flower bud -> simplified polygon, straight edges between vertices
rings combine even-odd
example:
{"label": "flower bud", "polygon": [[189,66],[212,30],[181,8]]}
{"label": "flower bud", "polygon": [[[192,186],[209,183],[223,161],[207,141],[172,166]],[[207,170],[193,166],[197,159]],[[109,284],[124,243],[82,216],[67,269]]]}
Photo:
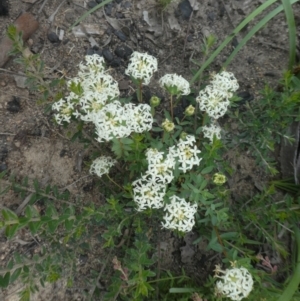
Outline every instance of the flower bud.
{"label": "flower bud", "polygon": [[185,140],[188,134],[187,133],[183,131],[182,133],[181,131],[180,138],[180,139]]}
{"label": "flower bud", "polygon": [[220,173],[215,173],[213,176],[213,182],[217,185],[223,185],[226,181],[226,176]]}
{"label": "flower bud", "polygon": [[160,103],[161,99],[156,96],[152,96],[150,100],[150,103],[151,107],[157,107]]}
{"label": "flower bud", "polygon": [[191,105],[189,105],[185,110],[185,115],[190,116],[192,116],[193,115],[195,111],[195,107]]}
{"label": "flower bud", "polygon": [[162,125],[163,129],[167,132],[169,132],[173,131],[175,127],[174,123],[170,121],[167,119],[162,123]]}

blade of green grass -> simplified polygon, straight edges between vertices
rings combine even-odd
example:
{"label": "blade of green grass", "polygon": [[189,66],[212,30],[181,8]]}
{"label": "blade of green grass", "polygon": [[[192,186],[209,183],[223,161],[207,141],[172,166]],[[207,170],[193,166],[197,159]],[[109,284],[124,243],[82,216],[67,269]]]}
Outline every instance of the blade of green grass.
{"label": "blade of green grass", "polygon": [[300,233],[297,223],[296,225],[295,223],[294,228],[295,239],[297,247],[296,266],[294,270],[294,273],[289,283],[282,294],[278,299],[277,301],[290,301],[293,296],[298,289],[300,282]]}
{"label": "blade of green grass", "polygon": [[190,82],[191,83],[195,82],[204,70],[213,62],[215,58],[230,42],[242,29],[258,15],[264,11],[264,10],[277,1],[278,0],[268,0],[260,6],[255,10],[240,23],[233,31],[221,44],[211,55],[203,64],[201,68],[199,69]]}
{"label": "blade of green grass", "polygon": [[98,9],[111,2],[113,1],[111,0],[105,0],[88,11],[86,12],[71,25],[68,30],[69,31],[83,20],[89,15]]}
{"label": "blade of green grass", "polygon": [[[227,59],[225,63],[223,64],[223,68],[227,67],[235,56],[242,48],[254,35],[254,34],[267,24],[270,20],[283,10],[283,5],[281,5],[279,6],[267,15],[258,23],[254,26],[248,34],[242,39],[238,45]],[[292,5],[300,0],[288,0],[291,2]]]}
{"label": "blade of green grass", "polygon": [[289,61],[288,68],[290,71],[293,67],[295,63],[296,47],[296,28],[294,16],[293,11],[290,0],[282,0],[282,4],[285,12],[287,22],[289,31]]}

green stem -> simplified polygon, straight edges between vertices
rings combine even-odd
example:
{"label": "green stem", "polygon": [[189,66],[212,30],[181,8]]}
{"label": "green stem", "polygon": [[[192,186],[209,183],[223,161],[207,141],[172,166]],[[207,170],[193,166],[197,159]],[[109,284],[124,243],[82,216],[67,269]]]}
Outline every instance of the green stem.
{"label": "green stem", "polygon": [[170,110],[172,122],[173,122],[173,96],[171,93],[170,102]]}
{"label": "green stem", "polygon": [[139,85],[137,91],[137,97],[139,102],[142,103],[143,98],[142,95],[142,80],[139,80]]}
{"label": "green stem", "polygon": [[300,282],[300,231],[295,223],[294,228],[295,239],[297,247],[296,264],[295,271],[294,269],[294,274],[291,279],[288,285],[282,294],[278,299],[277,301],[289,301],[293,296],[298,289]]}
{"label": "green stem", "polygon": [[122,190],[124,189],[118,184],[107,174],[106,175],[111,182]]}

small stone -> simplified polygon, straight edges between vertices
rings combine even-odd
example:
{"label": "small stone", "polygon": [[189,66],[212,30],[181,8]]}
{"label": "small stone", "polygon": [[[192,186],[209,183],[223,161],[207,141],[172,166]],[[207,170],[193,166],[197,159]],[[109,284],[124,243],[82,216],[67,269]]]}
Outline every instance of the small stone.
{"label": "small stone", "polygon": [[0,150],[0,161],[4,161],[6,158],[8,154],[8,150],[6,146],[5,146],[1,149]]}
{"label": "small stone", "polygon": [[117,57],[113,59],[109,64],[111,67],[116,68],[120,66],[121,64],[121,59]]}
{"label": "small stone", "polygon": [[125,42],[127,38],[125,34],[121,31],[115,30],[114,33],[121,41]]}
{"label": "small stone", "polygon": [[89,1],[88,3],[88,7],[91,8],[95,7],[97,4],[97,2],[93,1]]}
{"label": "small stone", "polygon": [[254,96],[247,91],[240,91],[242,92],[238,92],[237,95],[237,96],[241,98],[241,100],[237,103],[241,105],[251,101],[254,99]]}
{"label": "small stone", "polygon": [[106,7],[104,7],[106,15],[110,15],[109,16],[112,14],[113,4],[111,3],[108,4],[104,6]]}
{"label": "small stone", "polygon": [[0,164],[0,172],[2,172],[8,169],[7,168],[6,162],[5,164],[4,162]]}
{"label": "small stone", "polygon": [[113,55],[108,49],[104,49],[102,53],[104,58],[109,62],[113,60]]}
{"label": "small stone", "polygon": [[132,4],[128,1],[124,2],[123,2],[121,6],[125,9],[127,9],[131,8]]}
{"label": "small stone", "polygon": [[1,81],[1,86],[4,87],[8,84],[4,81]]}
{"label": "small stone", "polygon": [[119,57],[123,59],[127,60],[132,53],[133,53],[132,49],[125,45],[121,45],[123,46],[119,46],[115,49],[114,53]]}
{"label": "small stone", "polygon": [[93,55],[94,53],[94,49],[92,48],[88,48],[86,52],[86,55]]}
{"label": "small stone", "polygon": [[60,42],[59,38],[55,32],[51,32],[49,33],[48,33],[47,37],[50,42],[53,43],[58,43]]}
{"label": "small stone", "polygon": [[28,39],[27,43],[30,48],[33,44],[33,40],[32,39]]}
{"label": "small stone", "polygon": [[7,103],[7,110],[12,113],[17,113],[19,112],[21,108],[20,103],[20,99],[17,97],[13,96],[13,99]]}
{"label": "small stone", "polygon": [[119,4],[123,1],[121,0],[116,0],[116,3]]}
{"label": "small stone", "polygon": [[190,4],[189,0],[185,0],[181,2],[178,6],[178,11],[179,15],[181,15],[184,20],[189,20],[192,12],[193,10],[193,9]]}
{"label": "small stone", "polygon": [[121,19],[125,18],[124,14],[119,12],[115,12],[117,13],[115,15],[117,19]]}

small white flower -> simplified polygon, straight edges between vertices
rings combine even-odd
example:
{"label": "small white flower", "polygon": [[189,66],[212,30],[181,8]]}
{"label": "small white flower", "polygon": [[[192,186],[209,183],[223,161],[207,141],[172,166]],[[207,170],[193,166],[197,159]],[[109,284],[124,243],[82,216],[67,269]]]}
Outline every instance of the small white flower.
{"label": "small white flower", "polygon": [[173,172],[175,165],[175,160],[173,156],[169,154],[168,154],[165,159],[159,160],[161,161],[155,161],[154,163],[154,160],[150,161],[148,165],[148,169],[146,173],[153,182],[166,184],[171,183],[174,177]]}
{"label": "small white flower", "polygon": [[89,55],[85,56],[85,63],[81,62],[79,65],[79,69],[78,76],[81,78],[93,78],[91,77],[100,73],[103,73],[105,69],[105,61],[103,57],[96,54],[92,54],[94,55]]}
{"label": "small white flower", "polygon": [[114,138],[120,138],[129,136],[131,132],[130,126],[128,124],[128,117],[126,113],[124,108],[119,101],[115,101],[108,104],[103,107],[103,109],[92,115],[92,122],[95,124],[96,128],[97,139],[96,140],[100,142],[112,140]]}
{"label": "small white flower", "polygon": [[209,85],[199,92],[199,96],[196,99],[199,105],[201,111],[205,111],[211,118],[217,119],[225,115],[226,112],[230,103],[229,99],[228,98],[228,92],[225,90],[219,89],[213,85]]}
{"label": "small white flower", "polygon": [[145,131],[149,131],[152,129],[153,117],[151,113],[151,107],[147,104],[140,104],[136,105],[132,104],[125,104],[124,108],[128,119],[128,123],[130,128],[132,132],[141,133]]}
{"label": "small white flower", "polygon": [[169,148],[169,154],[170,154],[178,160],[179,164],[179,170],[182,170],[185,174],[187,170],[191,170],[192,169],[194,165],[199,165],[202,159],[197,156],[202,152],[197,148],[197,147],[195,143],[196,142],[195,137],[191,135],[187,135],[184,139],[180,139],[177,145]]}
{"label": "small white flower", "polygon": [[165,119],[165,120],[162,124],[163,129],[167,132],[170,132],[174,130],[175,126],[175,124],[171,121],[167,119]]}
{"label": "small white flower", "polygon": [[159,152],[157,149],[153,148],[148,148],[146,152],[146,157],[149,165],[150,163],[154,164],[162,161],[164,156],[164,154],[163,152]]}
{"label": "small white flower", "polygon": [[148,85],[153,74],[153,73],[157,71],[157,59],[154,57],[145,53],[141,53],[134,51],[131,56],[130,61],[130,62],[126,70],[125,69],[125,74],[131,76],[137,80],[142,80],[143,85]]}
{"label": "small white flower", "polygon": [[90,167],[90,174],[95,174],[100,177],[104,174],[110,173],[109,172],[109,170],[117,161],[110,157],[106,156],[102,156],[94,160]]}
{"label": "small white flower", "polygon": [[94,98],[96,98],[100,95],[104,95],[107,97],[107,101],[109,101],[119,96],[120,92],[119,91],[118,84],[113,78],[113,77],[108,74],[102,73],[98,73],[82,81],[81,84],[84,90],[84,93],[91,92]]}
{"label": "small white flower", "polygon": [[52,107],[53,110],[58,111],[58,113],[54,114],[54,117],[56,121],[58,124],[62,124],[63,122],[67,122],[69,123],[73,114],[74,113],[76,104],[75,101],[73,101],[76,97],[77,96],[73,93],[72,92],[69,96],[64,99],[61,99],[53,104]]}
{"label": "small white flower", "polygon": [[232,300],[237,301],[241,300],[249,295],[253,287],[253,279],[251,275],[247,269],[243,267],[238,268],[233,268],[223,271],[219,269],[217,271],[225,274],[221,276],[215,276],[223,280],[216,282],[215,292],[217,296],[224,296],[229,298]]}
{"label": "small white flower", "polygon": [[205,126],[204,125],[202,129],[204,137],[209,139],[212,143],[213,142],[213,138],[214,136],[218,139],[220,140],[221,138],[221,127],[215,124],[210,124],[212,125]]}
{"label": "small white flower", "polygon": [[165,193],[166,189],[166,185],[164,184],[156,183],[151,181],[147,176],[143,176],[143,177],[137,180],[132,183],[133,187],[134,200],[137,204],[138,206],[137,211],[142,211],[148,208],[152,208],[157,209],[162,208],[164,204],[163,200]]}
{"label": "small white flower", "polygon": [[186,95],[190,94],[190,87],[189,82],[180,75],[174,74],[167,74],[160,78],[159,83],[161,87],[166,89],[170,94],[175,95]]}
{"label": "small white flower", "polygon": [[162,223],[163,227],[168,229],[181,231],[182,232],[187,232],[191,231],[195,223],[194,216],[197,211],[197,204],[191,204],[183,199],[178,197],[174,195],[170,198],[171,202],[164,207],[164,211],[166,211],[164,218],[165,222]]}
{"label": "small white flower", "polygon": [[[226,91],[230,92],[234,92],[238,90],[239,86],[238,82],[233,73],[224,71],[220,73],[215,75],[214,76],[211,82],[211,84],[217,88],[217,89]],[[232,95],[228,97],[230,97],[233,95],[231,94]]]}

